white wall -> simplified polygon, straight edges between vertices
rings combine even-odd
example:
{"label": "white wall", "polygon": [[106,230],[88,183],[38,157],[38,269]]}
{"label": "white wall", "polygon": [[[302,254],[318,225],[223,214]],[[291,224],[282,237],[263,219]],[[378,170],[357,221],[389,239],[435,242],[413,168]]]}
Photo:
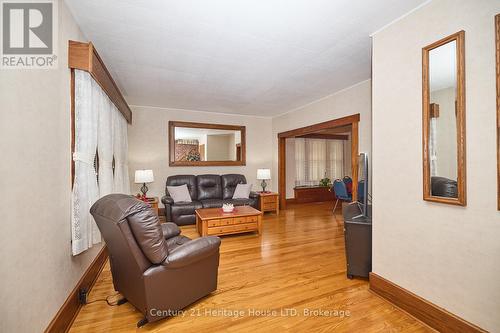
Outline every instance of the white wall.
{"label": "white wall", "polygon": [[[133,183],[133,176],[136,169],[153,169],[155,182],[148,185],[149,189],[148,196],[157,196],[161,198],[165,193],[165,182],[168,176],[182,174],[203,174],[208,173],[215,174],[238,173],[245,175],[248,182],[253,184],[253,190],[259,190],[260,181],[256,180],[257,168],[270,168],[272,163],[271,132],[271,119],[264,117],[243,116],[183,110],[133,106],[133,122],[129,129],[129,170],[131,177],[131,188],[134,194],[139,191],[140,185]],[[210,167],[169,167],[168,134],[168,121],[185,121],[246,126],[246,166]]]}
{"label": "white wall", "polygon": [[70,199],[71,188],[70,171],[71,152],[70,145],[70,73],[67,63],[68,39],[86,41],[75,23],[64,2],[59,1],[59,65],[57,70],[0,70],[0,150],[2,154],[0,189],[1,202],[0,245],[0,314],[0,332],[40,332],[45,329],[98,252],[100,245],[74,258],[71,254]]}
{"label": "white wall", "polygon": [[302,127],[359,113],[360,114],[359,133],[359,152],[368,152],[370,159],[371,153],[371,81],[367,80],[321,99],[300,108],[276,117],[272,121],[272,134],[274,154],[273,155],[273,167],[272,171],[273,179],[273,186],[277,188],[278,164],[278,144],[277,135],[282,132]]}
{"label": "white wall", "polygon": [[[494,15],[500,13],[500,0],[435,0],[375,35],[373,41],[373,272],[485,329],[500,333],[500,213],[496,209],[496,136]],[[422,86],[421,49],[427,45],[462,29],[465,31],[467,155],[467,208],[422,201]]]}

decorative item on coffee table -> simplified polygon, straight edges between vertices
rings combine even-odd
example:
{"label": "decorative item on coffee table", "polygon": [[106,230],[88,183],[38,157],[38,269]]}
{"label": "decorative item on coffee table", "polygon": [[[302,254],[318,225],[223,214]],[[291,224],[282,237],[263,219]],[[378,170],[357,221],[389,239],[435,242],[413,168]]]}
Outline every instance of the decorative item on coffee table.
{"label": "decorative item on coffee table", "polygon": [[224,203],[222,207],[223,212],[226,213],[230,213],[234,211],[234,205],[230,203]]}
{"label": "decorative item on coffee table", "polygon": [[272,192],[256,192],[259,196],[259,207],[260,211],[265,212],[275,212],[278,216],[279,214],[279,197],[278,193]]}

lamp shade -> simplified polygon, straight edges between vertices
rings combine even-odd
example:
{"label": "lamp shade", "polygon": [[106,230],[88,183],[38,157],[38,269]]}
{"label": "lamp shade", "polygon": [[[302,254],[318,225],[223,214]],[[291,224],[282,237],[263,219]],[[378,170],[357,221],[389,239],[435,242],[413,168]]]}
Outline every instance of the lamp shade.
{"label": "lamp shade", "polygon": [[257,172],[257,179],[260,180],[267,180],[271,179],[271,173],[270,169],[258,169]]}
{"label": "lamp shade", "polygon": [[150,183],[154,181],[154,177],[153,172],[152,170],[136,170],[135,173],[135,183]]}

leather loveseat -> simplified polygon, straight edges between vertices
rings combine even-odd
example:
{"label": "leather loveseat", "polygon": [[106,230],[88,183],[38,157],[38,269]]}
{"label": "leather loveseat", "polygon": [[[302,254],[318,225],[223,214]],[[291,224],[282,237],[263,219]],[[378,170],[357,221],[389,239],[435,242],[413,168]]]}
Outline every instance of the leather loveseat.
{"label": "leather loveseat", "polygon": [[166,195],[161,199],[165,207],[165,216],[167,221],[176,223],[178,225],[196,224],[195,209],[208,208],[222,207],[223,203],[231,203],[236,206],[249,205],[257,209],[258,201],[258,194],[252,191],[248,199],[232,199],[237,184],[247,184],[246,179],[244,175],[238,174],[230,174],[220,175],[207,174],[203,175],[178,175],[167,177],[166,186],[178,186],[186,184],[191,198],[192,202],[180,202],[174,203],[166,187]]}

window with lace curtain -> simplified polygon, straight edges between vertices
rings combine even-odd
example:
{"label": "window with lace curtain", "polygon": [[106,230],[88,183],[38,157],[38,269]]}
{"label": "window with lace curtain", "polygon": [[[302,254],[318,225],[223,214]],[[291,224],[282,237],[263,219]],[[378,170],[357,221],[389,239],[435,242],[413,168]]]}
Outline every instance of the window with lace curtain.
{"label": "window with lace curtain", "polygon": [[295,186],[311,186],[318,185],[321,179],[326,177],[332,180],[344,177],[344,144],[342,140],[303,138],[295,138],[295,159],[296,175]]}
{"label": "window with lace curtain", "polygon": [[89,211],[93,203],[99,198],[111,193],[130,193],[127,160],[127,121],[107,95],[89,73],[79,70],[74,70],[74,127],[72,132],[74,145],[73,160],[72,217],[72,249],[73,255],[77,255],[101,241],[100,233]]}

